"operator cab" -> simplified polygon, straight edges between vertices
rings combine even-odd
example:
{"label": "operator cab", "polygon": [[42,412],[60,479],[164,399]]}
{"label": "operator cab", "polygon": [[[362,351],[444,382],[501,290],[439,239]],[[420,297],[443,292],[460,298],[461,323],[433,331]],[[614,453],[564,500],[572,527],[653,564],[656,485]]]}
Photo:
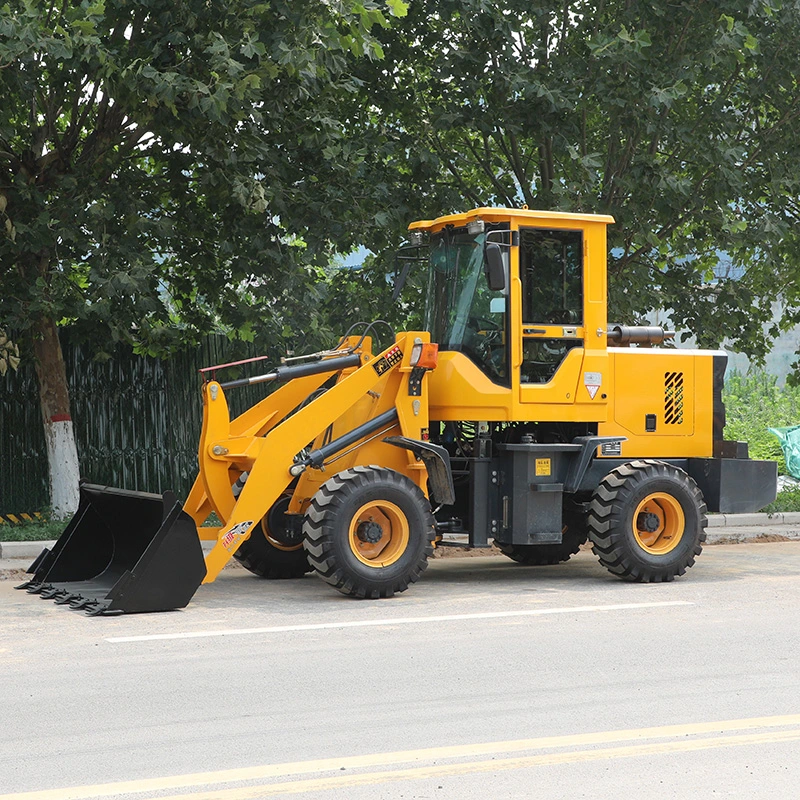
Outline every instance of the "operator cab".
{"label": "operator cab", "polygon": [[470,212],[411,224],[410,239],[417,248],[427,247],[426,257],[420,249],[418,259],[427,263],[425,326],[442,352],[461,352],[496,386],[515,390],[521,402],[547,402],[545,386],[563,402],[575,397],[584,349],[603,350],[606,345],[605,227],[613,218],[603,216],[484,207]]}

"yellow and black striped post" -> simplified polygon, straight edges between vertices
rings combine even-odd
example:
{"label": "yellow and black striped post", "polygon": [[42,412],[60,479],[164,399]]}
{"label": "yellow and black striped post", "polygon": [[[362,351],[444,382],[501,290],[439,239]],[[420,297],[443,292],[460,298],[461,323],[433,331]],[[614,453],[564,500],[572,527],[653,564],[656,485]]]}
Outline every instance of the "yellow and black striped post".
{"label": "yellow and black striped post", "polygon": [[43,520],[43,515],[39,512],[33,512],[31,513],[5,514],[0,514],[0,525],[4,524],[19,525],[29,522],[33,522]]}

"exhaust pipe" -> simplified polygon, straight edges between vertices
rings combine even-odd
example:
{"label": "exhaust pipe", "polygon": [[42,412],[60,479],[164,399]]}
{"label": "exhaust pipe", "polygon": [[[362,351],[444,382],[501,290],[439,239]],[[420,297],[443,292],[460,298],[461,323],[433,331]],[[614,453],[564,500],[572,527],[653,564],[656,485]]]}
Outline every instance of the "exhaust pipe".
{"label": "exhaust pipe", "polygon": [[632,344],[639,344],[649,346],[655,344],[660,344],[669,339],[674,339],[675,331],[667,331],[661,326],[631,326],[614,324],[606,332],[608,339],[618,345],[625,346]]}
{"label": "exhaust pipe", "polygon": [[27,570],[34,575],[29,581],[17,587],[94,616],[179,609],[187,606],[205,576],[206,569],[201,545],[195,524],[171,491],[160,495],[81,483],[78,510],[50,551],[47,547]]}

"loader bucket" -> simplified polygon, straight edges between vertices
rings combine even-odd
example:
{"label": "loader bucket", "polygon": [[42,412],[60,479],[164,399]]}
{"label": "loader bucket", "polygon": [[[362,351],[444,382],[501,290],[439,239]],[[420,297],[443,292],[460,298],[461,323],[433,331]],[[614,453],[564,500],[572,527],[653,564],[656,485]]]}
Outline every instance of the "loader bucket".
{"label": "loader bucket", "polygon": [[206,574],[202,549],[195,524],[170,491],[159,495],[82,483],[78,510],[50,551],[46,547],[27,571],[34,573],[32,579],[18,587],[76,609],[83,609],[90,615],[159,611],[186,607]]}

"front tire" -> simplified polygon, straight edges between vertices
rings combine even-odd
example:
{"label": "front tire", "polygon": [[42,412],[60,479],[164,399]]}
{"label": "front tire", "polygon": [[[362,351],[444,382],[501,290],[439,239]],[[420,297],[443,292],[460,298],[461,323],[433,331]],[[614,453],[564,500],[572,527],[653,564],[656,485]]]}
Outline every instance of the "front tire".
{"label": "front tire", "polygon": [[249,571],[257,576],[269,579],[287,579],[301,577],[312,570],[303,547],[302,538],[288,527],[285,515],[290,499],[289,495],[284,495],[275,502],[269,511],[253,529],[249,538],[241,543],[234,554],[234,558]]}
{"label": "front tire", "polygon": [[322,579],[346,595],[364,598],[390,597],[405,590],[420,577],[433,550],[434,522],[429,503],[419,488],[403,474],[375,466],[361,466],[338,473],[320,487],[306,513],[303,529],[305,549],[310,563]]}
{"label": "front tire", "polygon": [[694,564],[706,538],[707,508],[701,492],[690,476],[682,470],[664,462],[640,460],[621,465],[606,475],[594,493],[588,516],[589,536],[600,562],[613,574],[625,580],[639,582],[668,582],[681,575]]}

